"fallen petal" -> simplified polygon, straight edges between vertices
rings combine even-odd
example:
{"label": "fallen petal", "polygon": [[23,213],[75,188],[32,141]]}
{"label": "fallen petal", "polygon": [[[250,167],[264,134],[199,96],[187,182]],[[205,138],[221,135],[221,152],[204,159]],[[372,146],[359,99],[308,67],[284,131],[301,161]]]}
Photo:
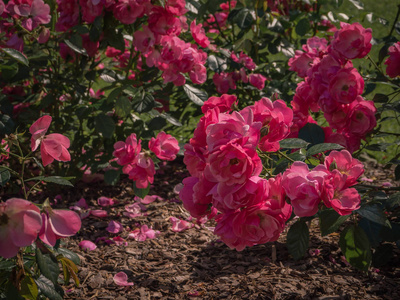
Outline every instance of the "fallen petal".
{"label": "fallen petal", "polygon": [[126,281],[128,280],[128,277],[126,273],[122,272],[118,272],[118,273],[114,275],[113,279],[115,283],[116,284],[120,286],[132,286],[134,283]]}
{"label": "fallen petal", "polygon": [[79,243],[79,247],[83,250],[95,250],[97,248],[96,244],[95,244],[92,242],[88,240],[84,240]]}

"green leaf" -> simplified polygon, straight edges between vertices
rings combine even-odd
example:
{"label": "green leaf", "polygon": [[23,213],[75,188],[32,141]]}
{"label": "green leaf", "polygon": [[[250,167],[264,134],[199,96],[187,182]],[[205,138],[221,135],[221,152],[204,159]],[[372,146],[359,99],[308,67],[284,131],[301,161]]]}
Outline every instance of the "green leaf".
{"label": "green leaf", "polygon": [[372,222],[365,218],[360,218],[362,219],[358,222],[358,226],[359,226],[363,229],[367,236],[369,240],[370,244],[370,246],[375,248],[379,245],[382,240],[381,233],[382,228],[388,229],[387,227],[383,227],[382,225]]}
{"label": "green leaf", "polygon": [[364,271],[368,271],[370,264],[371,266],[372,255],[369,241],[367,236],[361,227],[354,225],[350,225],[341,233],[339,243],[341,249],[347,261],[353,266],[360,270]]}
{"label": "green leaf", "polygon": [[10,134],[14,131],[14,127],[15,125],[13,121],[10,116],[6,115],[0,114],[0,136],[2,136],[6,134]]}
{"label": "green leaf", "polygon": [[73,185],[69,180],[76,178],[74,177],[69,177],[51,176],[47,176],[49,177],[43,176],[40,176],[31,178],[25,180],[25,182],[34,181],[41,181],[55,183],[61,185],[73,186]]}
{"label": "green leaf", "polygon": [[123,118],[129,115],[131,111],[132,107],[132,105],[130,101],[127,97],[123,96],[120,97],[116,99],[115,111],[118,116],[122,118]]}
{"label": "green leaf", "polygon": [[43,295],[47,297],[51,300],[63,300],[63,298],[60,294],[56,289],[56,287],[52,282],[42,275],[39,275],[41,276],[37,279],[35,281],[40,291]]}
{"label": "green leaf", "polygon": [[331,209],[325,209],[327,210],[322,210],[319,214],[320,225],[321,235],[325,236],[336,231],[340,226],[344,222],[350,217],[350,215],[340,216],[335,210]]}
{"label": "green leaf", "polygon": [[363,10],[364,8],[364,4],[359,0],[348,0],[359,10]]}
{"label": "green leaf", "polygon": [[400,192],[393,194],[389,196],[389,198],[386,202],[386,207],[391,210],[400,205]]}
{"label": "green leaf", "polygon": [[387,95],[378,93],[374,95],[373,101],[377,103],[387,103],[389,101],[389,97]]}
{"label": "green leaf", "polygon": [[0,270],[9,270],[11,271],[15,266],[16,265],[14,261],[8,260],[0,260]]}
{"label": "green leaf", "polygon": [[6,54],[14,59],[20,63],[24,65],[29,66],[29,62],[27,58],[24,54],[19,51],[15,49],[9,48],[0,48],[0,51],[2,51],[6,53]]}
{"label": "green leaf", "polygon": [[104,179],[105,183],[109,185],[113,185],[117,184],[120,178],[121,172],[120,170],[115,170],[111,169],[106,171],[105,170]]}
{"label": "green leaf", "polygon": [[383,211],[378,204],[374,204],[370,205],[366,205],[357,210],[356,212],[363,217],[373,222],[390,228],[391,226],[389,221],[385,215]]}
{"label": "green leaf", "polygon": [[166,119],[160,116],[154,118],[149,122],[148,127],[149,129],[155,131],[160,130],[167,124]]}
{"label": "green leaf", "polygon": [[138,188],[137,189],[136,184],[137,183],[133,182],[133,188],[135,195],[143,199],[146,195],[148,195],[150,188],[150,184],[148,184],[147,188],[143,189]]}
{"label": "green leaf", "polygon": [[286,149],[291,149],[306,148],[309,143],[301,139],[295,138],[289,138],[287,139],[282,140],[278,143],[280,143],[280,147]]}
{"label": "green leaf", "polygon": [[73,262],[77,265],[81,264],[80,263],[80,259],[78,255],[72,251],[68,249],[64,248],[59,248],[57,251],[58,253],[63,255],[66,259],[67,258]]}
{"label": "green leaf", "polygon": [[319,153],[322,153],[326,151],[333,150],[339,150],[344,148],[344,147],[338,144],[330,143],[324,143],[320,144],[317,144],[311,147],[307,150],[306,156],[311,156],[315,155]]}
{"label": "green leaf", "polygon": [[21,283],[21,286],[20,295],[26,299],[29,299],[34,300],[38,299],[38,289],[37,285],[30,274],[26,274],[24,278]]}
{"label": "green leaf", "polygon": [[187,84],[184,85],[184,90],[187,95],[191,101],[200,106],[204,104],[204,101],[207,101],[208,97],[208,95],[205,91],[201,90],[198,89]]}
{"label": "green leaf", "polygon": [[316,145],[319,144],[324,143],[325,137],[325,136],[324,132],[322,128],[316,124],[311,123],[307,123],[306,125],[299,130],[299,134],[298,137],[308,142],[312,145]]}
{"label": "green leaf", "polygon": [[152,110],[155,106],[155,100],[153,96],[151,94],[145,93],[145,94],[135,99],[134,103],[132,105],[133,110],[139,113],[148,112]]}
{"label": "green leaf", "polygon": [[302,18],[297,24],[295,28],[295,31],[298,35],[303,36],[307,34],[307,33],[310,29],[310,20],[307,18]]}
{"label": "green leaf", "polygon": [[0,186],[3,187],[4,187],[6,183],[10,180],[10,173],[7,169],[3,168],[0,167]]}
{"label": "green leaf", "polygon": [[111,103],[121,94],[122,90],[121,88],[117,88],[113,90],[110,93],[107,98],[107,102],[110,103]]}
{"label": "green leaf", "polygon": [[112,118],[109,116],[103,113],[101,113],[95,117],[95,125],[96,131],[102,134],[104,138],[110,139],[113,135],[115,130],[115,124]]}
{"label": "green leaf", "polygon": [[295,260],[301,259],[305,254],[309,244],[309,231],[308,227],[306,223],[300,220],[299,220],[291,226],[288,232],[287,237],[287,244],[288,250]]}
{"label": "green leaf", "polygon": [[64,41],[68,47],[69,47],[74,51],[78,53],[83,55],[88,56],[86,49],[83,48],[82,44],[82,40],[80,36],[78,35],[73,35],[70,40],[65,39]]}
{"label": "green leaf", "polygon": [[239,28],[244,29],[249,28],[252,24],[254,20],[252,13],[249,9],[245,8],[241,8],[238,13],[233,17],[233,21],[237,24]]}
{"label": "green leaf", "polygon": [[36,261],[41,272],[41,273],[53,283],[56,285],[59,274],[60,271],[58,263],[54,256],[49,255],[51,254],[43,254],[39,248],[37,247],[35,252],[36,254]]}
{"label": "green leaf", "polygon": [[181,127],[182,125],[182,123],[178,122],[180,121],[176,119],[167,113],[164,112],[160,114],[160,116],[167,120],[170,123],[176,126]]}
{"label": "green leaf", "polygon": [[227,64],[226,59],[223,59],[219,57],[213,56],[215,55],[211,55],[207,57],[207,62],[210,69],[215,72],[220,73],[226,70],[227,66]]}

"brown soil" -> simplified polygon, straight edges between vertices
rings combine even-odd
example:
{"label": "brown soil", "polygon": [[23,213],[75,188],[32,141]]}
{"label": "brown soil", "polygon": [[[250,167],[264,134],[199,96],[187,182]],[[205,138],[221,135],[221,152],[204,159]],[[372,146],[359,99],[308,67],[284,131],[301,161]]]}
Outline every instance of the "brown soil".
{"label": "brown soil", "polygon": [[[264,299],[400,299],[400,256],[398,251],[389,265],[379,269],[373,269],[367,273],[363,273],[349,266],[343,258],[337,242],[339,234],[335,233],[321,238],[316,219],[311,224],[310,252],[303,259],[296,261],[291,258],[285,245],[286,231],[277,242],[248,248],[241,252],[229,249],[206,227],[197,225],[193,228],[176,233],[171,230],[170,216],[186,219],[188,215],[173,192],[173,188],[187,175],[182,169],[167,164],[158,175],[150,193],[165,198],[146,205],[147,215],[132,219],[121,215],[126,204],[133,203],[132,182],[126,180],[114,187],[104,185],[104,183],[78,184],[76,188],[63,191],[62,198],[70,205],[84,197],[90,206],[99,208],[96,200],[101,196],[112,197],[120,203],[109,209],[109,217],[103,219],[92,217],[83,220],[82,230],[73,239],[66,239],[63,246],[77,252],[81,258],[78,276],[80,280],[80,287],[75,287],[72,283],[66,287],[66,299]],[[80,250],[78,244],[82,239],[94,241],[100,236],[116,236],[105,231],[109,220],[115,220],[132,229],[138,224],[146,224],[161,232],[157,239],[140,242],[128,238],[128,230],[118,234],[128,242],[127,246],[99,244],[97,249],[87,252]],[[116,285],[113,280],[113,275],[123,270],[128,276],[128,282],[134,282],[134,286],[124,287]],[[370,165],[372,172],[369,176],[379,181],[390,181],[387,177],[387,170],[377,169]],[[320,250],[319,254],[315,255],[315,250]],[[274,254],[276,248],[276,259]]]}

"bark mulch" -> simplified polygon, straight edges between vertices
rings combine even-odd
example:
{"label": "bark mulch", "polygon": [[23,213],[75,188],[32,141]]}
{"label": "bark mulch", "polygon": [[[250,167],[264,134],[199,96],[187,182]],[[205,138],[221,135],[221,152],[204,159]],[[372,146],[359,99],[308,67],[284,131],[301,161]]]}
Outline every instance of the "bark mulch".
{"label": "bark mulch", "polygon": [[[150,192],[163,198],[147,205],[146,215],[134,218],[122,216],[125,204],[133,203],[132,181],[124,180],[116,186],[107,186],[100,182],[91,184],[79,183],[74,189],[66,190],[62,193],[62,200],[70,205],[83,197],[93,207],[98,207],[97,200],[100,196],[111,197],[119,203],[111,207],[107,218],[90,217],[83,220],[81,231],[73,238],[65,240],[65,247],[78,253],[81,259],[78,276],[80,280],[80,287],[75,287],[72,283],[66,287],[66,299],[113,299],[117,300],[132,299],[322,299],[400,299],[400,256],[398,251],[388,266],[363,273],[349,266],[343,257],[338,245],[339,234],[335,233],[321,238],[316,219],[312,222],[310,230],[311,236],[309,251],[303,259],[296,261],[291,258],[285,246],[286,231],[277,242],[248,248],[241,252],[229,249],[212,232],[210,228],[198,225],[182,232],[172,232],[169,217],[174,217],[184,219],[188,216],[172,189],[187,175],[183,169],[170,164],[161,169]],[[106,228],[110,220],[115,220],[132,229],[139,225],[145,224],[160,232],[159,238],[140,242],[128,238],[129,231],[125,230],[119,235],[127,241],[127,246],[99,244],[96,250],[84,252],[78,247],[78,243],[84,239],[94,241],[99,237],[117,236],[107,232]],[[128,281],[135,284],[128,287],[120,287],[113,282],[113,275],[123,270],[128,276]],[[369,166],[374,173],[369,175],[378,181],[388,181],[387,171]]]}

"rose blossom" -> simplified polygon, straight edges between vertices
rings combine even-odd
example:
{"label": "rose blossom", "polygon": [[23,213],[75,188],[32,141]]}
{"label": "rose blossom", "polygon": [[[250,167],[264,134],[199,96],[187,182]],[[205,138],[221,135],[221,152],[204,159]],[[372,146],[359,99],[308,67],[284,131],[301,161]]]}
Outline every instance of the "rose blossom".
{"label": "rose blossom", "polygon": [[171,135],[167,134],[163,131],[158,134],[156,138],[151,138],[148,145],[150,150],[155,153],[155,154],[159,159],[172,161],[176,158],[176,154],[178,153],[180,149],[178,141]]}
{"label": "rose blossom", "polygon": [[205,34],[205,32],[201,24],[196,25],[196,20],[197,19],[193,20],[190,26],[190,30],[194,39],[201,47],[206,48],[210,43],[209,39],[208,38]]}
{"label": "rose blossom", "polygon": [[400,75],[400,41],[389,47],[388,51],[389,56],[386,60],[384,64],[385,64],[387,65],[386,72],[389,77],[394,78]]}
{"label": "rose blossom", "polygon": [[0,203],[0,255],[7,259],[17,255],[19,248],[29,246],[35,241],[42,226],[42,221],[39,208],[29,201],[17,198],[9,198],[7,201]]}
{"label": "rose blossom", "polygon": [[127,165],[130,167],[126,170],[129,175],[129,179],[134,180],[137,188],[141,188],[142,189],[147,188],[148,184],[153,184],[154,180],[155,169],[153,160],[149,157],[148,157],[143,153],[139,153],[136,164],[131,165]]}
{"label": "rose blossom", "polygon": [[329,91],[334,100],[340,103],[346,104],[350,103],[356,99],[358,95],[361,95],[364,89],[364,81],[357,69],[353,68],[345,68],[339,70],[334,77],[331,78],[329,85]]}
{"label": "rose blossom", "polygon": [[113,155],[118,158],[117,162],[118,164],[123,166],[128,164],[133,163],[137,160],[138,154],[140,153],[141,149],[141,140],[137,141],[136,133],[135,135],[134,133],[127,137],[126,142],[119,141],[114,144],[114,150]]}

